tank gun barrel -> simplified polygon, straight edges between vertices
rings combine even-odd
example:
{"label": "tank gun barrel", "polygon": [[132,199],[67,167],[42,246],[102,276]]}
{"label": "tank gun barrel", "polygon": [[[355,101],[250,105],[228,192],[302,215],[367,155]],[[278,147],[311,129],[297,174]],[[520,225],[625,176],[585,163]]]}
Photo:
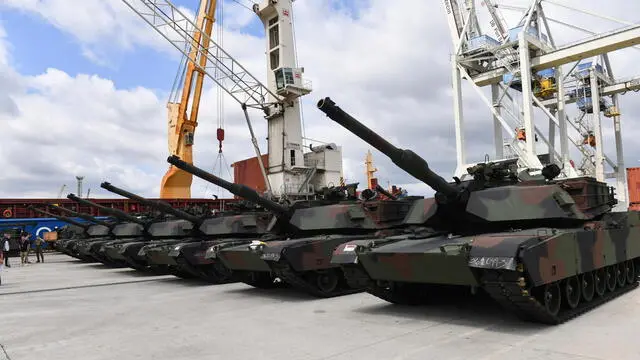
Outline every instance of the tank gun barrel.
{"label": "tank gun barrel", "polygon": [[59,215],[56,215],[47,211],[37,208],[31,205],[28,208],[28,209],[53,217],[60,220],[71,224],[82,228],[86,230],[91,226],[87,224],[83,224],[72,219],[68,217]]}
{"label": "tank gun barrel", "polygon": [[92,216],[87,214],[81,213],[52,204],[48,205],[51,206],[55,209],[61,212],[65,212],[73,216],[79,217],[83,219],[103,226],[110,227],[113,225],[100,220],[99,220]]}
{"label": "tank gun barrel", "polygon": [[127,221],[136,223],[141,225],[145,225],[145,222],[120,210],[106,207],[84,199],[82,199],[73,194],[70,194],[66,197],[74,201],[85,205],[94,207],[99,209],[116,217]]}
{"label": "tank gun barrel", "polygon": [[222,187],[235,195],[236,195],[253,202],[275,213],[279,216],[288,216],[289,212],[287,208],[275,202],[261,196],[254,190],[242,184],[237,184],[229,182],[205,171],[193,165],[189,164],[182,160],[177,155],[172,155],[166,160],[171,164],[204,180]]}
{"label": "tank gun barrel", "polygon": [[107,182],[102,182],[101,187],[109,191],[130,199],[135,200],[145,205],[150,206],[163,212],[171,214],[177,217],[188,221],[194,224],[200,225],[203,221],[198,217],[181,210],[173,208],[169,203],[159,200],[151,200],[147,199],[115,186]]}
{"label": "tank gun barrel", "polygon": [[399,149],[351,116],[339,107],[328,96],[317,103],[317,107],[331,119],[345,128],[390,158],[392,162],[406,172],[430,186],[434,190],[443,194],[449,198],[457,197],[459,191],[456,187],[449,184],[443,178],[432,171],[425,160],[410,150]]}

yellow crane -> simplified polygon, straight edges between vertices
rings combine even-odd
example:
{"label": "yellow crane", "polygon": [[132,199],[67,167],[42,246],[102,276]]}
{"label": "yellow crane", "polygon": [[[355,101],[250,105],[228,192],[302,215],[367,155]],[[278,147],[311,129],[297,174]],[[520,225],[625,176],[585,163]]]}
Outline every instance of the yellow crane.
{"label": "yellow crane", "polygon": [[[206,66],[207,57],[197,49],[208,48],[215,19],[215,12],[217,4],[217,0],[201,0],[196,21],[198,26],[195,28],[189,53],[189,57],[191,61],[187,61],[181,97],[180,102],[168,102],[167,106],[168,112],[168,146],[170,155],[176,155],[189,164],[193,164],[192,146],[194,142],[194,137],[205,74],[203,70]],[[171,165],[162,180],[160,188],[160,198],[191,198],[192,174],[184,171]],[[189,99],[192,99],[190,115],[187,116]],[[201,32],[206,33],[204,37]]]}
{"label": "yellow crane", "polygon": [[378,171],[378,169],[374,167],[373,162],[372,155],[370,150],[368,150],[365,158],[365,162],[367,179],[367,187],[370,189],[375,189],[377,184],[378,184],[377,179],[378,178],[374,177],[374,173]]}

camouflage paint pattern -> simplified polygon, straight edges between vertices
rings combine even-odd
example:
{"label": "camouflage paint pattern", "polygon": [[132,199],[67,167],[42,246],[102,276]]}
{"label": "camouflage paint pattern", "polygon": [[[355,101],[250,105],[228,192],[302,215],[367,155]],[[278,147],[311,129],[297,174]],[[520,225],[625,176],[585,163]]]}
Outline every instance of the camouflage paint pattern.
{"label": "camouflage paint pattern", "polygon": [[205,219],[199,228],[202,233],[209,236],[221,235],[242,234],[256,234],[258,235],[267,233],[270,222],[274,215],[267,213],[247,213],[249,214],[231,215],[226,215],[215,217]]}
{"label": "camouflage paint pattern", "polygon": [[136,237],[144,235],[144,229],[142,225],[135,223],[123,222],[125,223],[120,223],[115,225],[111,230],[112,234],[116,237]]}
{"label": "camouflage paint pattern", "polygon": [[228,268],[235,271],[248,270],[246,271],[269,272],[271,271],[270,266],[262,259],[259,251],[252,250],[249,244],[246,243],[241,245],[228,247],[224,248],[217,252],[217,258],[221,260],[224,265]]}
{"label": "camouflage paint pattern", "polygon": [[319,232],[326,231],[336,232],[343,231],[368,230],[374,231],[378,229],[389,227],[400,224],[405,217],[411,206],[411,201],[394,201],[386,200],[384,201],[354,202],[297,209],[293,212],[290,223],[302,232],[311,231],[315,231]]}
{"label": "camouflage paint pattern", "polygon": [[170,257],[171,255],[174,259],[181,255],[190,265],[197,266],[212,265],[215,261],[214,259],[209,259],[205,258],[205,254],[208,248],[219,241],[213,240],[211,241],[200,241],[189,243],[179,244],[175,246],[169,254]]}
{"label": "camouflage paint pattern", "polygon": [[174,257],[170,256],[170,253],[174,247],[178,245],[177,241],[164,241],[158,244],[153,244],[147,245],[140,249],[139,255],[144,256],[150,265],[161,265],[176,266],[177,264]]}
{"label": "camouflage paint pattern", "polygon": [[177,219],[179,220],[160,221],[151,223],[148,227],[147,231],[150,236],[154,238],[182,237],[186,237],[193,230],[193,224],[187,220]]}
{"label": "camouflage paint pattern", "polygon": [[331,257],[335,248],[341,244],[359,239],[371,238],[371,235],[320,235],[315,237],[268,242],[259,252],[262,259],[268,262],[285,262],[289,264],[293,270],[301,272],[337,267],[339,266],[331,263]]}
{"label": "camouflage paint pattern", "polygon": [[[306,233],[323,232],[341,232],[366,233],[371,234],[363,237],[371,237],[377,230],[396,226],[402,223],[414,200],[405,201],[383,201],[353,202],[306,208],[296,209],[291,218],[291,223],[298,231],[296,236],[302,236]],[[331,256],[336,246],[359,237],[355,235],[327,235],[314,236],[266,242],[255,251],[261,259],[273,262],[285,261],[294,271],[312,271],[337,267],[331,264]],[[246,252],[244,247],[232,249],[226,249],[225,253],[229,254],[234,251]],[[240,263],[235,263],[231,269],[244,270],[253,270],[244,268]],[[236,260],[243,261],[248,264],[242,256],[237,256]]]}
{"label": "camouflage paint pattern", "polygon": [[102,225],[95,224],[90,226],[89,227],[86,232],[86,234],[90,237],[99,237],[108,236],[110,235],[110,231],[109,227]]}
{"label": "camouflage paint pattern", "polygon": [[588,219],[586,215],[576,207],[574,199],[557,185],[533,185],[529,186],[516,185],[485,189],[481,191],[471,192],[466,212],[487,221],[493,222],[506,221],[517,221],[543,219]]}
{"label": "camouflage paint pattern", "polygon": [[516,265],[521,263],[534,286],[550,283],[576,275],[640,257],[640,212],[620,212],[606,214],[602,221],[587,222],[582,228],[572,229],[539,229],[524,231],[513,234],[498,234],[477,236],[474,240],[471,252],[470,266],[480,268],[502,269],[515,270]]}
{"label": "camouflage paint pattern", "polygon": [[405,234],[396,235],[388,231],[382,231],[375,235],[379,237],[371,237],[361,240],[350,240],[337,246],[334,250],[331,256],[331,263],[337,265],[358,264],[358,254],[372,248],[381,246],[395,242],[407,239],[409,235]]}
{"label": "camouflage paint pattern", "polygon": [[471,238],[465,237],[451,239],[447,236],[436,235],[437,236],[420,239],[401,240],[378,247],[374,247],[358,254],[358,261],[372,279],[389,281],[465,285],[479,285],[468,265],[468,251],[467,246]]}

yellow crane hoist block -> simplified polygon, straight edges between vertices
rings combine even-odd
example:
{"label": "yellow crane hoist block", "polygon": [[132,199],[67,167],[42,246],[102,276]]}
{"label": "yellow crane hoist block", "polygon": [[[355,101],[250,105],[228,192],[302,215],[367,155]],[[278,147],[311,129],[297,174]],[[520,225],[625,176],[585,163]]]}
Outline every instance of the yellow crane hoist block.
{"label": "yellow crane hoist block", "polygon": [[604,112],[604,116],[609,118],[611,117],[620,116],[620,113],[617,107],[615,106],[609,106]]}

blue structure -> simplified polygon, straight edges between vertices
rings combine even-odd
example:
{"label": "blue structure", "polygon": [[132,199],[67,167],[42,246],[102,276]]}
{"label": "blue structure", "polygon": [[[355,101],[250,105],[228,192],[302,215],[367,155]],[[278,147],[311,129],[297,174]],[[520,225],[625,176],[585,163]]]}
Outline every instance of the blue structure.
{"label": "blue structure", "polygon": [[[55,218],[23,218],[1,219],[0,217],[0,235],[6,231],[14,233],[18,230],[30,233],[32,241],[38,236],[42,237],[44,232],[50,232],[69,224]],[[75,217],[71,217],[71,219],[80,223],[86,223],[91,224],[91,223],[83,219]],[[104,217],[96,217],[96,219],[103,220],[109,219],[109,217],[102,216]],[[45,244],[46,249],[47,244]]]}

